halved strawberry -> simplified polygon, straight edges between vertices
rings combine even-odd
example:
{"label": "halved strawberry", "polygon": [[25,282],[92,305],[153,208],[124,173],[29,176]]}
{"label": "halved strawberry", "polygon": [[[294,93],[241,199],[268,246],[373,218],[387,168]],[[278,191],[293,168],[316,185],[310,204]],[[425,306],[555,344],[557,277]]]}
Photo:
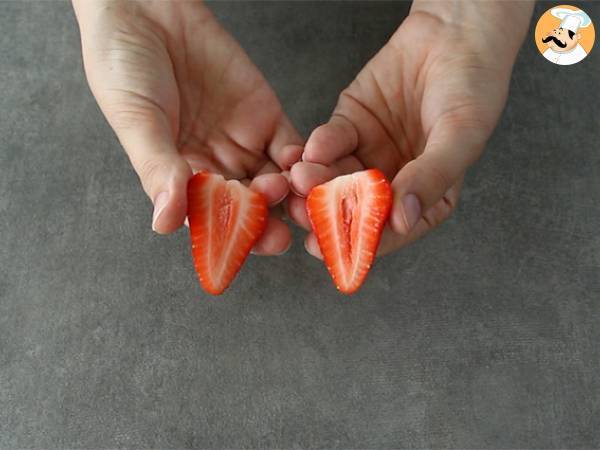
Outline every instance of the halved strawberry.
{"label": "halved strawberry", "polygon": [[313,229],[316,235],[326,265],[338,289],[343,293],[352,294],[361,286],[373,262],[384,226],[389,215],[392,202],[392,193],[391,188],[383,173],[376,169],[372,169],[338,177],[311,190],[306,201],[307,212]]}
{"label": "halved strawberry", "polygon": [[236,180],[226,180],[221,176],[202,171],[194,175],[190,180],[188,186],[188,217],[194,263],[201,284],[206,291],[214,295],[219,295],[227,288],[236,275],[254,244],[262,234],[267,224],[268,210],[266,201],[262,194],[252,191]]}

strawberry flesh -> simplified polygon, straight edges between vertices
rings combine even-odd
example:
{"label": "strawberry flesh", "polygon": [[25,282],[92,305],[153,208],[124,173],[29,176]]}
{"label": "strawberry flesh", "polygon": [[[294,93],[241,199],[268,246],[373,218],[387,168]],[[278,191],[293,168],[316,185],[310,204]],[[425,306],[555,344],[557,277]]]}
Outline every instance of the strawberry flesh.
{"label": "strawberry flesh", "polygon": [[311,189],[306,202],[308,215],[317,238],[326,265],[338,289],[343,293],[351,294],[358,290],[364,281],[374,260],[384,226],[388,218],[392,202],[392,193],[391,188],[384,175],[378,169],[371,169],[339,177]]}
{"label": "strawberry flesh", "polygon": [[240,269],[253,246],[263,233],[267,223],[268,212],[267,203],[263,195],[249,189],[236,180],[226,180],[221,176],[203,171],[193,175],[188,184],[188,217],[194,264],[202,287],[211,294],[219,295],[229,286]]}

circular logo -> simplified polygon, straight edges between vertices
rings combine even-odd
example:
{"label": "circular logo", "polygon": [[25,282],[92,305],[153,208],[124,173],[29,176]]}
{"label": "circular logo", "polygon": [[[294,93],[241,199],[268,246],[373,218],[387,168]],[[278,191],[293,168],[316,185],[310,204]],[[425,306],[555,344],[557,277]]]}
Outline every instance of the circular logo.
{"label": "circular logo", "polygon": [[595,39],[595,28],[590,18],[582,9],[569,5],[560,5],[547,10],[538,20],[535,31],[535,42],[538,49],[545,59],[555,64],[562,65],[571,65],[580,62],[591,52]]}

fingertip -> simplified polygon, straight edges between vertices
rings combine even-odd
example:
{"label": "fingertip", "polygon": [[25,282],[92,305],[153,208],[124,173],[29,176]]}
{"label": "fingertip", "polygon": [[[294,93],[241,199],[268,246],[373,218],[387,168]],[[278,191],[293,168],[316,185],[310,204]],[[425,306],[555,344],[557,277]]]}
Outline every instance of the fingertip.
{"label": "fingertip", "polygon": [[302,157],[302,161],[323,164],[329,164],[333,162],[339,157],[343,150],[343,138],[339,136],[335,126],[330,123],[326,123],[315,128],[308,138]]}
{"label": "fingertip", "polygon": [[187,214],[187,191],[188,181],[192,176],[192,172],[188,163],[178,155],[168,154],[146,159],[145,163],[135,167],[145,191],[153,203],[153,211],[151,225],[154,232],[161,234],[169,234],[180,228]]}
{"label": "fingertip", "polygon": [[305,196],[299,189],[297,186],[303,186],[305,177],[304,174],[305,170],[304,169],[304,162],[298,162],[293,165],[290,169],[289,174],[289,182],[290,190],[295,194],[299,196]]}
{"label": "fingertip", "polygon": [[187,215],[186,207],[187,203],[186,198],[177,198],[171,193],[164,191],[157,195],[154,202],[154,209],[152,221],[152,227],[153,231],[159,234],[169,234],[174,232],[182,226]]}
{"label": "fingertip", "polygon": [[355,127],[349,120],[342,116],[334,115],[328,123],[319,126],[313,130],[306,143],[302,157],[302,161],[317,163],[327,165],[332,163],[338,159],[351,153],[356,149],[358,141],[358,136]]}
{"label": "fingertip", "polygon": [[289,170],[295,163],[300,161],[303,155],[304,147],[300,145],[294,144],[285,146],[281,151],[280,160],[280,168],[283,170]]}
{"label": "fingertip", "polygon": [[383,231],[380,240],[377,251],[377,257],[382,256],[398,249],[410,242],[409,236],[407,235],[397,233],[390,223],[390,226],[386,226]]}
{"label": "fingertip", "polygon": [[332,141],[331,135],[328,124],[322,124],[312,131],[308,138],[301,157],[302,161],[326,164],[327,160],[326,155]]}
{"label": "fingertip", "polygon": [[276,129],[272,140],[267,149],[267,153],[272,161],[282,170],[287,170],[295,162],[299,159],[302,152],[302,146],[303,140],[289,120],[285,115]]}
{"label": "fingertip", "polygon": [[404,247],[410,244],[430,231],[430,226],[427,221],[420,219],[408,234],[400,234],[396,232],[391,225],[384,228],[378,247],[377,256],[382,256]]}
{"label": "fingertip", "polygon": [[415,194],[410,193],[401,197],[397,195],[394,199],[394,204],[390,216],[390,224],[395,232],[407,236],[422,216],[420,201]]}
{"label": "fingertip", "polygon": [[306,251],[311,255],[323,261],[323,255],[321,251],[315,234],[313,233],[309,233],[306,238],[304,244]]}
{"label": "fingertip", "polygon": [[303,228],[307,230],[311,229],[310,221],[306,209],[306,203],[305,199],[294,194],[288,195],[287,204],[287,212],[290,218],[298,225]]}
{"label": "fingertip", "polygon": [[393,205],[389,218],[389,222],[390,226],[394,232],[403,235],[408,234],[404,223],[403,212],[395,205]]}
{"label": "fingertip", "polygon": [[318,163],[302,162],[298,162],[292,166],[290,173],[291,173],[291,187],[294,192],[301,196],[306,197],[313,187],[326,182],[335,177],[335,173],[333,169]]}
{"label": "fingertip", "polygon": [[289,191],[289,183],[285,176],[280,173],[269,173],[260,175],[253,179],[250,185],[251,189],[261,193],[265,196],[269,205],[273,206],[279,203],[285,199]]}
{"label": "fingertip", "polygon": [[263,234],[256,243],[252,251],[253,254],[262,255],[280,255],[285,253],[291,246],[291,234],[288,226],[279,219],[272,216],[270,216],[268,220],[267,226]]}

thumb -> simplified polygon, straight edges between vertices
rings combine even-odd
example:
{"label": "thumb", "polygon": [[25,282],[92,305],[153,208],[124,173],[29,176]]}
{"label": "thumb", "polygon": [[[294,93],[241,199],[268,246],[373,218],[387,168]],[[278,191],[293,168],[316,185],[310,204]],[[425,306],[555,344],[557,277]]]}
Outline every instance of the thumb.
{"label": "thumb", "polygon": [[171,128],[167,120],[160,111],[149,110],[141,114],[137,114],[134,118],[126,117],[122,114],[107,114],[108,119],[116,133],[141,181],[144,190],[154,204],[154,210],[152,220],[152,228],[155,232],[163,234],[173,232],[182,226],[187,214],[187,183],[192,174],[191,168],[185,159],[178,153]]}
{"label": "thumb", "polygon": [[404,166],[395,177],[392,183],[394,201],[390,217],[390,223],[393,230],[406,236],[415,226],[427,211],[442,199],[450,188],[460,181],[467,168],[476,161],[484,147],[488,135],[482,130],[470,127],[459,127],[450,124],[446,125],[440,124],[433,128],[429,136],[424,150],[421,155]]}
{"label": "thumb", "polygon": [[109,7],[103,2],[90,2],[79,0],[73,3],[80,26],[85,70],[90,87],[102,111],[116,133],[141,181],[143,188],[154,204],[152,227],[158,233],[173,232],[182,225],[186,215],[187,203],[187,181],[191,176],[191,170],[188,164],[177,151],[175,141],[177,134],[179,103],[175,78],[165,43],[145,28],[146,22],[142,21],[133,26],[131,20],[133,16],[125,3],[112,2]]}

